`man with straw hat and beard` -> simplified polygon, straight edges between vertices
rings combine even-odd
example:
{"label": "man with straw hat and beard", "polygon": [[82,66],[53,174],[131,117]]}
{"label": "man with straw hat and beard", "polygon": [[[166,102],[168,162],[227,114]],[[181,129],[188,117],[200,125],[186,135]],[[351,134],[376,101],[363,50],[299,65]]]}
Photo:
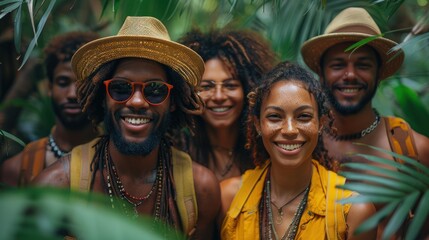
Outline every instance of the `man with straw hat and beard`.
{"label": "man with straw hat and beard", "polygon": [[[302,56],[308,67],[318,74],[331,103],[334,120],[330,129],[325,129],[323,133],[323,141],[329,156],[334,160],[331,167],[337,171],[341,163],[355,161],[366,161],[358,156],[351,156],[347,153],[360,153],[373,155],[401,162],[402,160],[361,145],[353,144],[356,142],[377,147],[402,154],[415,159],[427,166],[429,165],[429,139],[413,130],[403,119],[392,117],[382,117],[372,105],[371,101],[375,94],[379,83],[391,76],[401,67],[404,57],[403,50],[390,51],[398,44],[393,41],[383,37],[379,28],[367,11],[361,8],[347,8],[338,14],[327,27],[324,34],[312,38],[304,43],[301,49]],[[345,50],[359,41],[375,36],[373,40],[351,51]]]}
{"label": "man with straw hat and beard", "polygon": [[127,17],[118,34],[93,41],[81,47],[72,58],[72,67],[78,78],[77,88],[78,100],[95,124],[104,121],[106,135],[87,144],[74,148],[71,154],[49,167],[35,179],[34,184],[67,187],[78,190],[99,192],[107,195],[112,199],[119,198],[128,204],[111,207],[121,208],[126,215],[133,217],[140,215],[152,215],[155,223],[160,222],[166,223],[189,237],[209,239],[213,236],[215,219],[220,206],[219,185],[217,179],[210,170],[192,161],[188,155],[172,147],[169,137],[173,131],[191,124],[190,114],[200,114],[204,106],[195,90],[201,79],[204,69],[204,63],[198,54],[185,46],[170,40],[168,31],[160,21],[151,17]]}

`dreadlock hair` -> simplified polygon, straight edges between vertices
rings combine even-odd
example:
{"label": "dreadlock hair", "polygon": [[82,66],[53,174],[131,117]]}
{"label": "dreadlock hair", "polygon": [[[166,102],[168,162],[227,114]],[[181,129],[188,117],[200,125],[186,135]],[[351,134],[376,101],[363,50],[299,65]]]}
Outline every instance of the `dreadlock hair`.
{"label": "dreadlock hair", "polygon": [[[263,144],[261,136],[257,132],[254,123],[255,119],[259,122],[260,117],[262,102],[270,93],[274,83],[282,81],[293,81],[301,83],[306,87],[310,94],[314,96],[318,106],[318,115],[319,121],[323,121],[332,122],[332,117],[330,114],[328,102],[320,83],[310,72],[296,64],[286,61],[279,64],[262,78],[262,84],[253,91],[248,94],[249,104],[249,111],[250,113],[247,120],[247,137],[246,148],[251,150],[255,165],[260,166],[270,157]],[[319,160],[321,164],[329,169],[332,169],[330,158],[326,150],[323,146],[323,140],[321,134],[319,134],[318,143],[313,153],[313,158]]]}
{"label": "dreadlock hair", "polygon": [[73,54],[83,45],[95,39],[99,38],[99,35],[93,32],[70,32],[65,34],[59,35],[52,39],[44,50],[45,56],[45,64],[47,76],[50,82],[53,83],[53,77],[54,71],[56,67],[59,63],[67,62],[71,61]]}
{"label": "dreadlock hair", "polygon": [[[219,30],[214,30],[205,34],[195,28],[183,36],[179,41],[199,54],[202,58],[204,62],[216,58],[222,61],[233,77],[241,82],[245,96],[256,86],[260,85],[260,80],[262,76],[266,71],[270,70],[277,61],[276,54],[272,51],[268,42],[255,32],[242,30],[238,31],[227,30],[223,31]],[[195,124],[190,130],[195,136],[186,140],[186,143],[179,143],[183,145],[188,145],[186,150],[190,153],[193,159],[205,166],[208,166],[210,157],[215,158],[214,154],[205,129],[205,123],[201,116],[194,116]],[[239,118],[240,124],[238,140],[233,150],[235,164],[239,167],[241,172],[249,168],[253,167],[251,156],[248,150],[244,149],[246,134],[245,122],[247,117],[247,109],[248,103],[245,97],[243,110]]]}
{"label": "dreadlock hair", "polygon": [[[175,104],[176,110],[171,113],[171,119],[173,124],[171,124],[164,139],[168,146],[172,141],[171,136],[180,129],[187,127],[193,122],[191,115],[201,113],[204,105],[194,88],[194,86],[186,81],[176,72],[169,67],[160,63],[166,71],[167,78],[167,82],[174,86],[170,94],[171,104]],[[77,81],[77,96],[83,111],[87,113],[92,122],[96,124],[103,120],[106,111],[105,106],[106,92],[103,83],[104,81],[112,78],[120,59],[117,59],[104,64],[87,78],[82,81]],[[94,177],[97,170],[102,171],[104,155],[103,151],[108,143],[108,136],[103,136],[95,146],[96,152],[91,163],[91,170],[94,171],[91,186],[93,185]],[[166,151],[166,147],[162,151]]]}

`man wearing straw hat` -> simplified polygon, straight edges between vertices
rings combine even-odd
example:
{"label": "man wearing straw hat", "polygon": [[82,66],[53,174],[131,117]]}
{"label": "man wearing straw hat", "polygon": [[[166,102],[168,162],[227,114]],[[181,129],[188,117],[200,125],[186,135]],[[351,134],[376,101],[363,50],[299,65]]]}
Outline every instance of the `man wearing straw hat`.
{"label": "man wearing straw hat", "polygon": [[[347,8],[337,15],[327,27],[324,34],[312,38],[304,43],[301,49],[302,56],[308,67],[318,74],[332,105],[332,111],[334,119],[332,127],[323,131],[323,141],[330,157],[334,159],[332,168],[337,171],[341,162],[357,161],[357,157],[350,157],[349,153],[361,153],[378,156],[396,161],[402,161],[391,156],[353,143],[358,142],[396,152],[413,158],[428,166],[429,162],[429,139],[411,129],[409,125],[402,119],[394,117],[381,117],[373,107],[371,101],[377,89],[378,84],[394,74],[401,66],[405,55],[402,50],[390,51],[397,43],[383,37],[376,37],[381,35],[380,29],[365,9],[359,8]],[[352,51],[346,51],[352,44],[371,37],[375,39]]]}
{"label": "man wearing straw hat", "polygon": [[72,58],[72,67],[78,78],[77,94],[81,105],[95,124],[104,121],[106,135],[91,142],[73,149],[71,155],[54,164],[35,179],[35,184],[60,186],[85,191],[101,192],[109,196],[114,204],[114,198],[121,198],[125,204],[111,207],[121,208],[124,213],[132,217],[139,215],[152,215],[155,222],[164,222],[187,235],[199,238],[210,239],[214,231],[214,221],[220,205],[219,186],[216,178],[212,172],[203,166],[193,163],[188,155],[172,147],[169,137],[173,131],[192,123],[189,114],[199,114],[202,110],[203,104],[194,89],[199,83],[204,71],[204,63],[198,54],[185,46],[172,41],[164,25],[157,19],[150,17],[127,17],[118,34],[93,41],[80,48]]}

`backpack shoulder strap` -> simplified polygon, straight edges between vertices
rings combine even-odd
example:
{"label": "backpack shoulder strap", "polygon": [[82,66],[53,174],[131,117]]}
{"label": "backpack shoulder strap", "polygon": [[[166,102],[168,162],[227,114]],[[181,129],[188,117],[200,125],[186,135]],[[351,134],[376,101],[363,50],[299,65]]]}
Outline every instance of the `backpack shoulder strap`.
{"label": "backpack shoulder strap", "polygon": [[[415,143],[413,134],[412,133],[411,128],[408,123],[404,120],[400,118],[396,117],[385,117],[386,128],[387,134],[392,151],[399,154],[407,156],[414,159],[418,160],[418,156]],[[403,161],[395,158],[395,161],[403,163]]]}
{"label": "backpack shoulder strap", "polygon": [[182,223],[184,232],[191,236],[195,229],[198,217],[197,207],[197,203],[194,185],[193,171],[192,164],[192,159],[188,154],[173,147],[172,146],[173,175],[175,183],[176,193],[176,202]]}
{"label": "backpack shoulder strap", "polygon": [[70,189],[76,190],[84,192],[88,192],[90,190],[91,174],[90,164],[95,154],[95,149],[94,145],[98,142],[99,138],[94,138],[91,142],[81,145],[77,146],[71,150],[70,175]]}
{"label": "backpack shoulder strap", "polygon": [[46,137],[35,141],[31,142],[24,148],[22,156],[22,160],[18,185],[20,186],[25,186],[43,170],[45,164],[46,148],[48,140],[48,137]]}
{"label": "backpack shoulder strap", "polygon": [[342,239],[342,235],[338,233],[346,232],[347,228],[344,209],[343,205],[337,202],[339,200],[345,197],[344,195],[345,191],[335,187],[338,185],[343,185],[345,182],[345,178],[338,175],[331,171],[328,171],[327,180],[326,214],[325,219],[327,240],[331,240],[338,239]]}

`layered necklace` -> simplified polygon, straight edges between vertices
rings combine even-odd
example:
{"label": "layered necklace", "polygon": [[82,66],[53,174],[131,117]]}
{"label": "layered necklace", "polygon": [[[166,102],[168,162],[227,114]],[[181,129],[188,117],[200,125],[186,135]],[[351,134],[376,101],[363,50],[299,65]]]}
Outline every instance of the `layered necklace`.
{"label": "layered necklace", "polygon": [[283,207],[289,204],[299,196],[304,193],[304,195],[296,210],[291,223],[283,235],[280,239],[283,240],[292,240],[295,238],[300,220],[306,207],[308,195],[310,184],[301,192],[285,204],[279,209],[271,200],[270,180],[269,177],[266,181],[265,190],[265,200],[266,208],[268,211],[268,239],[272,240],[274,234],[274,239],[279,239],[276,232],[274,224],[273,215],[271,205],[274,205],[277,209],[279,215],[276,219],[275,223],[280,225],[283,221]]}
{"label": "layered necklace", "polygon": [[370,126],[363,130],[359,132],[351,134],[343,135],[337,135],[334,131],[333,133],[332,129],[325,128],[325,132],[329,134],[335,141],[347,141],[359,139],[370,133],[374,130],[375,130],[381,121],[381,118],[377,110],[375,109],[373,109],[374,112],[376,116],[375,120]]}
{"label": "layered necklace", "polygon": [[[114,200],[114,196],[116,196],[123,200],[122,207],[124,211],[127,216],[136,217],[138,216],[138,212],[137,208],[148,199],[152,196],[153,192],[157,191],[157,198],[155,204],[155,219],[158,220],[160,216],[160,210],[162,190],[164,166],[163,161],[158,161],[155,181],[154,181],[150,190],[145,196],[141,197],[134,196],[127,192],[124,187],[113,162],[108,152],[108,142],[105,147],[105,151],[104,154],[107,171],[107,190],[109,195],[112,208],[115,208]],[[126,205],[126,201],[130,204],[132,208],[132,212],[130,211],[130,207]]]}
{"label": "layered necklace", "polygon": [[47,145],[48,145],[50,150],[54,155],[57,159],[60,158],[69,153],[69,151],[65,151],[60,148],[55,141],[51,133],[48,138],[48,142]]}

